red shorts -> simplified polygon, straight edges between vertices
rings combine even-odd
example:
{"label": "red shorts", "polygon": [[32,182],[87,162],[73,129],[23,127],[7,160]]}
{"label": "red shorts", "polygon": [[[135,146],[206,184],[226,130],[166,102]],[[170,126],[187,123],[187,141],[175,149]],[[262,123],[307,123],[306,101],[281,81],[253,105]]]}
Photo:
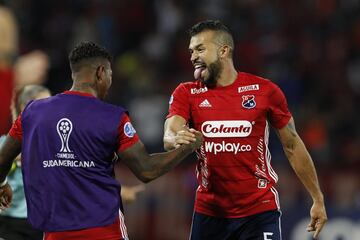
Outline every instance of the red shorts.
{"label": "red shorts", "polygon": [[113,224],[101,227],[97,227],[79,230],[70,231],[54,232],[45,232],[44,236],[44,240],[87,240],[91,239],[92,240],[126,240],[128,239],[126,231],[126,228],[122,217],[121,221],[118,217]]}

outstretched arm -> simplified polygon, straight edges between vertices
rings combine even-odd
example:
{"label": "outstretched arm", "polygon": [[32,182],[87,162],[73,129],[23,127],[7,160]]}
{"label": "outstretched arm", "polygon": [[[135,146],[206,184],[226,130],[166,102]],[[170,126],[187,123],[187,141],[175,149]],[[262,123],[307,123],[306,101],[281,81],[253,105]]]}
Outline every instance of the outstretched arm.
{"label": "outstretched arm", "polygon": [[322,228],[327,220],[327,217],[324,202],[324,198],[320,188],[315,168],[312,159],[299,135],[297,134],[293,118],[291,118],[288,124],[284,128],[277,130],[277,133],[283,146],[284,151],[292,167],[299,178],[311,196],[313,201],[313,205],[310,212],[311,217],[311,221],[306,229],[309,231],[315,231],[314,238],[317,238]]}
{"label": "outstretched arm", "polygon": [[4,141],[0,148],[0,209],[4,209],[8,207],[9,207],[10,204],[12,199],[12,192],[10,186],[6,182],[6,177],[11,168],[12,163],[15,158],[20,154],[21,148],[21,141],[18,140],[9,136],[6,136]]}
{"label": "outstretched arm", "polygon": [[168,152],[162,153],[148,154],[144,146],[141,141],[139,141],[129,148],[122,152],[117,152],[120,158],[130,169],[135,175],[139,179],[144,182],[148,182],[157,178],[169,171],[177,165],[187,156],[194,151],[201,145],[202,141],[202,136],[200,132],[196,132],[196,141],[190,144],[185,144],[181,146],[174,150]]}
{"label": "outstretched arm", "polygon": [[164,149],[168,151],[179,147],[180,145],[185,144],[189,144],[196,141],[195,134],[193,133],[197,132],[193,129],[189,129],[186,125],[186,120],[182,117],[178,115],[174,115],[166,120],[164,126],[164,135],[163,139],[164,143]]}

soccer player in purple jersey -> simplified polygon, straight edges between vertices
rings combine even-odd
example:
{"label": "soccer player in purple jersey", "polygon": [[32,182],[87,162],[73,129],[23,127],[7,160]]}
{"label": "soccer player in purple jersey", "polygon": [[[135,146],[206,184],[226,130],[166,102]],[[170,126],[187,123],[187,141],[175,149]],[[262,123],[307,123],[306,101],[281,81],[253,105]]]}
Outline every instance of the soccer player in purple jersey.
{"label": "soccer player in purple jersey", "polygon": [[89,42],[84,42],[75,47],[70,53],[69,58],[73,82],[72,90],[44,99],[30,102],[14,123],[0,150],[0,208],[4,209],[10,205],[12,195],[11,188],[5,179],[13,160],[21,151],[24,186],[28,209],[28,220],[36,228],[45,232],[44,239],[49,240],[70,239],[115,240],[128,238],[122,210],[122,202],[119,194],[120,186],[114,177],[114,164],[112,160],[115,151],[123,163],[143,182],[148,182],[164,174],[180,163],[182,159],[199,147],[202,141],[202,134],[192,129],[194,134],[191,143],[183,145],[175,150],[165,153],[148,154],[136,132],[125,109],[102,101],[112,83],[111,56],[102,46]]}

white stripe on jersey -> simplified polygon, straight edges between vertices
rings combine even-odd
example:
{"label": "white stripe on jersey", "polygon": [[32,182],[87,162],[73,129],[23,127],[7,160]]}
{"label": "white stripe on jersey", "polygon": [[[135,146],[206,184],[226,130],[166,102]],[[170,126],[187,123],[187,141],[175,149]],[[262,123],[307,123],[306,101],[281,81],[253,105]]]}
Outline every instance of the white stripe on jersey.
{"label": "white stripe on jersey", "polygon": [[129,239],[127,233],[127,229],[125,224],[124,217],[120,209],[119,210],[119,217],[120,223],[121,237],[126,240],[128,240]]}
{"label": "white stripe on jersey", "polygon": [[272,177],[276,184],[277,180],[278,182],[278,177],[274,170],[273,169],[271,165],[271,156],[270,151],[268,147],[269,137],[269,125],[267,120],[266,122],[265,131],[264,135],[264,139],[266,148],[265,152],[265,156],[269,175]]}
{"label": "white stripe on jersey", "polygon": [[279,197],[277,190],[273,187],[270,188],[270,189],[273,194],[274,194],[275,200],[277,207],[278,210],[280,210],[280,206]]}
{"label": "white stripe on jersey", "polygon": [[281,210],[279,210],[280,214],[279,219],[279,228],[280,236],[280,240],[282,240],[282,235],[281,224],[281,220],[282,214]]}

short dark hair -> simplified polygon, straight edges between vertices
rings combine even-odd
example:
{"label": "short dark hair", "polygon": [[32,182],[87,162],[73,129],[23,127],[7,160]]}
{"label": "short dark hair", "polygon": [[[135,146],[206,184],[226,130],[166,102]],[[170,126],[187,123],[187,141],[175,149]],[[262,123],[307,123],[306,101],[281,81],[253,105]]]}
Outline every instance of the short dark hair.
{"label": "short dark hair", "polygon": [[218,31],[223,31],[229,33],[231,36],[231,32],[230,31],[221,21],[217,20],[204,20],[206,21],[202,21],[196,24],[189,29],[189,33],[191,37],[198,34],[199,33],[207,30]]}
{"label": "short dark hair", "polygon": [[232,34],[228,28],[221,21],[217,20],[206,20],[198,23],[191,27],[188,32],[189,32],[190,37],[192,37],[204,31],[210,30],[211,31],[215,31],[221,33],[221,41],[233,48],[234,48],[234,41],[232,35]]}
{"label": "short dark hair", "polygon": [[112,57],[108,51],[103,47],[93,42],[88,41],[90,42],[82,42],[75,46],[73,50],[70,52],[69,56],[69,60],[71,68],[72,68],[82,61],[85,60],[95,58],[101,58],[106,59],[111,62],[112,61]]}

